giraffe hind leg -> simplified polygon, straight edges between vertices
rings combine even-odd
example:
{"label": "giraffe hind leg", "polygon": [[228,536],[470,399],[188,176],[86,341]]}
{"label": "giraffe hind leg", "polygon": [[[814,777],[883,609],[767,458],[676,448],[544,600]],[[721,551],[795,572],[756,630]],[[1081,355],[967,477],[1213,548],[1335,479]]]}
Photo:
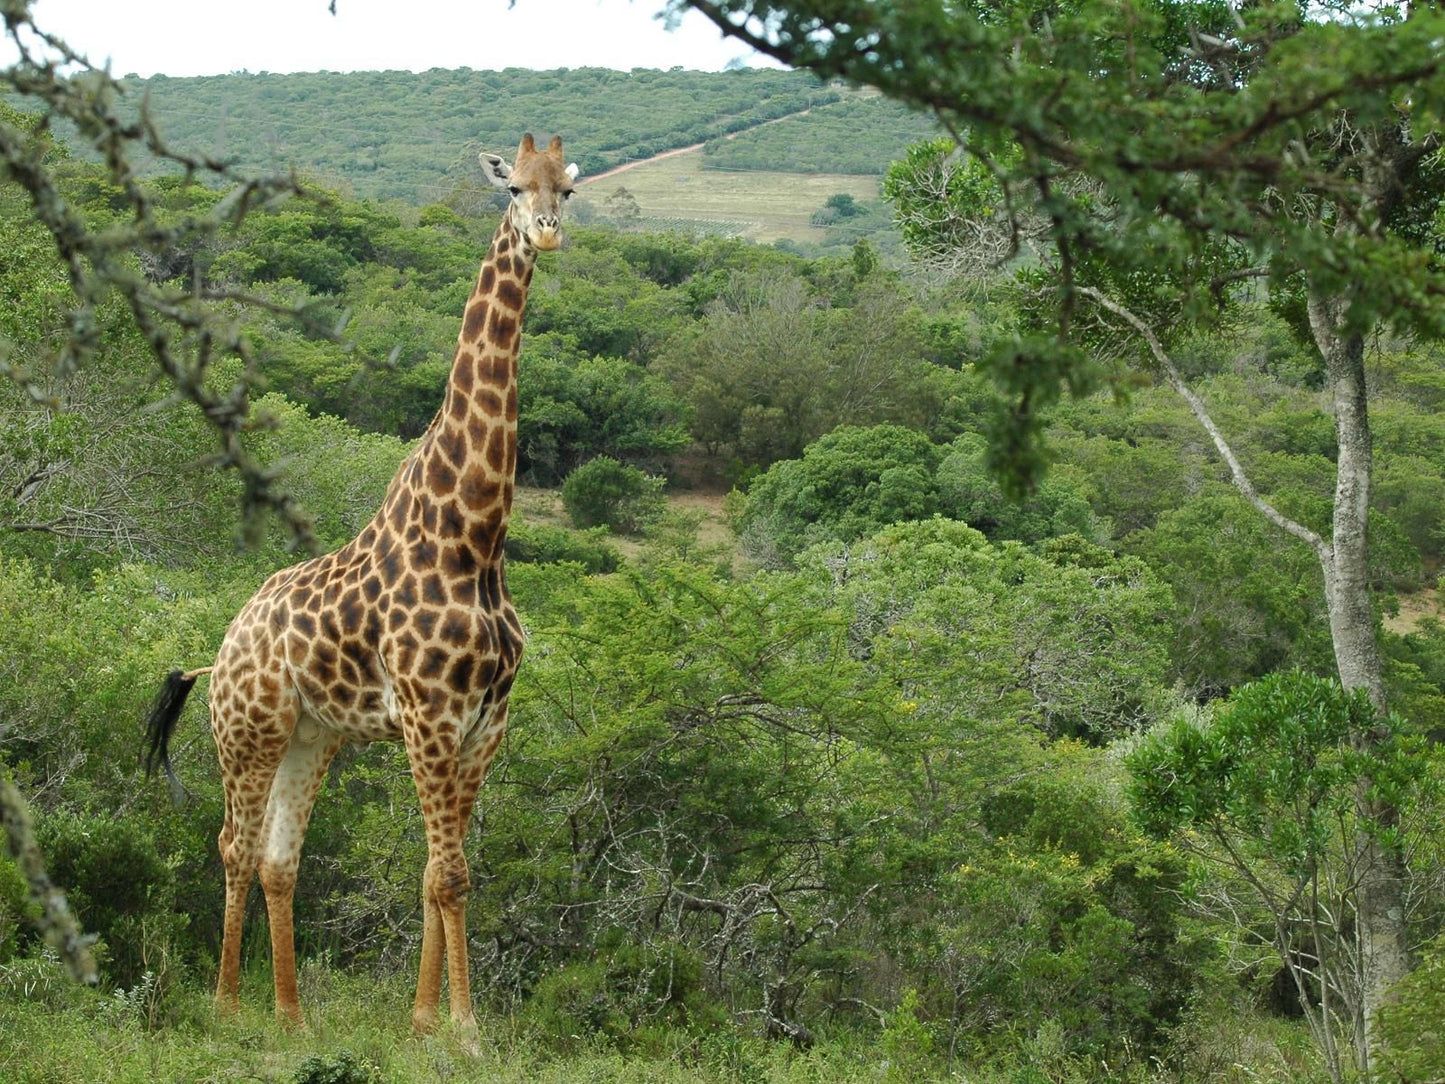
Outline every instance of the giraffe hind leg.
{"label": "giraffe hind leg", "polygon": [[225,797],[225,816],[217,842],[225,872],[225,911],[221,957],[215,996],[218,1005],[226,1012],[238,1008],[242,932],[247,899],[260,861],[268,797],[284,751],[284,743],[257,740],[255,729],[244,716],[236,716],[213,701],[213,723]]}
{"label": "giraffe hind leg", "polygon": [[239,985],[241,938],[247,899],[259,863],[265,808],[264,797],[276,765],[251,764],[244,772],[227,779],[226,818],[217,842],[225,871],[225,910],[222,951],[216,990],[216,1001],[223,1010],[230,1011],[239,1007]]}
{"label": "giraffe hind leg", "polygon": [[302,718],[273,779],[266,814],[259,874],[266,902],[270,930],[277,1016],[304,1027],[298,994],[294,948],[293,903],[297,870],[307,825],[329,763],[344,742],[341,736]]}

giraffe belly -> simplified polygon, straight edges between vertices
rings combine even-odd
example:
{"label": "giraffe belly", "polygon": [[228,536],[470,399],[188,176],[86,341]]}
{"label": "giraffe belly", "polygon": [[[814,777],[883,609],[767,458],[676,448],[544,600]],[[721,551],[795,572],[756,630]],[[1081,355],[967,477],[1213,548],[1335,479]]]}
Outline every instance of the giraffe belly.
{"label": "giraffe belly", "polygon": [[293,672],[293,679],[305,713],[323,727],[350,741],[365,742],[398,740],[401,736],[401,729],[388,682],[363,685],[339,697],[334,689],[322,690],[307,674]]}

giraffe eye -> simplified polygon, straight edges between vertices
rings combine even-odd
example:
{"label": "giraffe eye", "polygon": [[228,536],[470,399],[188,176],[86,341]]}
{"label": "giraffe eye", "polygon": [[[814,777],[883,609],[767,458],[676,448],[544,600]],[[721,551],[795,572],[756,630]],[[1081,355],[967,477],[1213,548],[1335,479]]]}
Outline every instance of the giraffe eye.
{"label": "giraffe eye", "polygon": [[522,195],[522,190],[519,186],[511,185],[508,189],[511,195],[515,197]]}

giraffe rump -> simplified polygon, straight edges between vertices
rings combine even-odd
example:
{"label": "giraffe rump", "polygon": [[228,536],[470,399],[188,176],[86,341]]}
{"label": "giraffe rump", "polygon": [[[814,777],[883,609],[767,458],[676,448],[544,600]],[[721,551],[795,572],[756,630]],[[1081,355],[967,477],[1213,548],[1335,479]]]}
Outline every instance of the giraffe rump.
{"label": "giraffe rump", "polygon": [[166,677],[147,718],[143,761],[148,778],[152,776],[157,766],[161,768],[173,795],[184,795],[184,790],[174,772],[169,757],[169,740],[191,689],[197,677],[188,675],[180,669],[174,669]]}

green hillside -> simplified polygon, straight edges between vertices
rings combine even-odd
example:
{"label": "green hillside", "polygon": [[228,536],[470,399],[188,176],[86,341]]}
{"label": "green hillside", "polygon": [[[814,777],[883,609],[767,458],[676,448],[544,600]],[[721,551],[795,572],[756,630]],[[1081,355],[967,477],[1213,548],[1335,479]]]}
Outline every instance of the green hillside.
{"label": "green hillside", "polygon": [[[164,136],[178,149],[232,159],[250,170],[293,167],[371,198],[397,198],[420,204],[438,201],[460,182],[472,181],[477,149],[511,150],[521,132],[560,133],[586,175],[666,150],[718,138],[767,121],[838,101],[847,93],[799,72],[749,70],[720,73],[610,69],[473,71],[435,69],[422,73],[399,72],[268,74],[235,73],[219,77],[126,79],[138,102],[145,98]],[[873,140],[881,157],[897,157],[906,144],[880,122]]]}
{"label": "green hillside", "polygon": [[940,129],[933,119],[880,96],[855,94],[811,110],[709,141],[704,148],[706,168],[717,170],[764,170],[803,173],[829,173],[882,175],[907,145],[937,137]]}

